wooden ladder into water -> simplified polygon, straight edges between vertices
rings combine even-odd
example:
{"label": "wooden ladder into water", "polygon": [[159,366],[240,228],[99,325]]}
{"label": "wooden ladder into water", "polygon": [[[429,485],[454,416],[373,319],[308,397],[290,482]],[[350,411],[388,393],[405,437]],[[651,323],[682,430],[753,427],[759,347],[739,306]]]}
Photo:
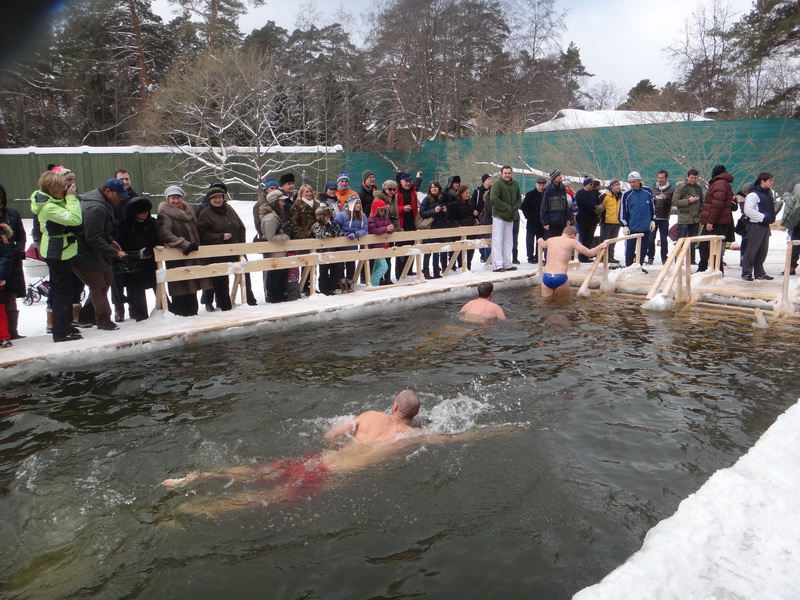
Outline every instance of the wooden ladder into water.
{"label": "wooden ladder into water", "polygon": [[[692,299],[691,282],[691,268],[690,251],[693,243],[704,242],[710,242],[709,268],[712,273],[717,272],[712,278],[721,278],[721,250],[724,237],[720,235],[703,235],[699,236],[679,238],[673,251],[669,255],[666,263],[659,273],[653,285],[646,296],[649,301],[659,295],[666,299],[670,299],[676,285],[675,300],[682,303],[687,303]],[[666,284],[662,291],[661,288],[666,279]]]}

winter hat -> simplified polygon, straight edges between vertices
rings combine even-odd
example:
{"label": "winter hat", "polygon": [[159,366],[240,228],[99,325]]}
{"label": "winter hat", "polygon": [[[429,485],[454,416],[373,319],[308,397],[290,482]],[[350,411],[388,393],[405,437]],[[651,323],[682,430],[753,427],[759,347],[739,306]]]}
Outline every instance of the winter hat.
{"label": "winter hat", "polygon": [[209,183],[208,189],[215,188],[221,188],[224,192],[226,194],[228,193],[228,189],[226,184],[223,182],[219,181],[215,181],[210,184]]}
{"label": "winter hat", "polygon": [[167,198],[172,195],[180,195],[182,198],[185,197],[185,193],[182,188],[176,185],[174,185],[166,188],[164,192],[164,197]]}
{"label": "winter hat", "polygon": [[584,186],[588,185],[593,184],[594,180],[592,179],[594,178],[588,177],[583,180],[582,185]]}
{"label": "winter hat", "polygon": [[408,180],[412,181],[413,179],[413,177],[408,173],[401,173],[399,179],[402,180]]}
{"label": "winter hat", "polygon": [[616,185],[620,185],[620,181],[617,179],[612,179],[609,183],[607,187],[608,190],[610,190]]}
{"label": "winter hat", "polygon": [[222,195],[224,200],[226,195],[226,190],[221,187],[215,186],[208,189],[205,194],[205,200],[210,201],[211,198],[216,195]]}
{"label": "winter hat", "polygon": [[125,211],[127,215],[137,215],[144,212],[150,213],[152,210],[152,202],[146,197],[138,196],[131,199]]}
{"label": "winter hat", "polygon": [[362,182],[366,181],[366,179],[370,176],[374,176],[375,174],[373,171],[369,170],[364,170],[362,174]]}
{"label": "winter hat", "polygon": [[718,165],[714,166],[711,173],[712,179],[725,172],[726,172],[726,167],[723,165]]}
{"label": "winter hat", "polygon": [[486,180],[491,177],[489,174],[483,174],[481,177],[481,181],[482,185]]}
{"label": "winter hat", "polygon": [[554,169],[550,171],[548,175],[551,181],[553,180],[561,174],[561,170],[557,169]]}
{"label": "winter hat", "polygon": [[294,174],[290,172],[291,173],[286,173],[280,176],[279,181],[279,186],[283,186],[284,184],[292,182],[293,183],[295,182],[295,178]]}
{"label": "winter hat", "polygon": [[543,177],[538,177],[535,182],[537,184],[545,184],[547,183],[547,179]]}
{"label": "winter hat", "polygon": [[387,208],[387,207],[386,203],[382,200],[378,199],[375,199],[372,204],[370,217],[371,216],[376,216],[377,214],[377,209],[382,208]]}
{"label": "winter hat", "polygon": [[65,178],[74,175],[74,173],[66,167],[64,166],[48,165],[48,170],[53,172]]}
{"label": "winter hat", "polygon": [[117,178],[113,178],[108,180],[103,184],[102,189],[109,189],[114,192],[115,192],[123,199],[128,199],[130,198],[129,194],[125,191],[125,186],[123,181]]}
{"label": "winter hat", "polygon": [[456,175],[453,175],[451,179],[451,187],[452,185],[453,184],[461,184],[461,180],[460,176]]}
{"label": "winter hat", "polygon": [[337,178],[336,182],[338,188],[338,184],[343,181],[347,181],[349,185],[350,180],[349,176],[345,173],[341,173]]}
{"label": "winter hat", "polygon": [[332,189],[336,190],[337,186],[335,182],[330,181],[325,183],[324,189],[327,193],[328,190]]}
{"label": "winter hat", "polygon": [[272,204],[279,199],[285,199],[289,197],[282,191],[280,190],[275,190],[268,193],[266,199],[267,204]]}
{"label": "winter hat", "polygon": [[[356,197],[355,198],[350,200],[346,203],[346,207],[350,212],[352,214],[354,210],[355,204],[361,202],[360,198]],[[374,205],[374,200],[373,203]]]}
{"label": "winter hat", "polygon": [[274,178],[269,178],[264,181],[263,186],[264,189],[267,189],[271,187],[279,187],[279,181]]}
{"label": "winter hat", "polygon": [[628,181],[637,180],[641,180],[642,178],[639,172],[635,171],[632,171],[628,176]]}
{"label": "winter hat", "polygon": [[382,189],[397,189],[397,184],[395,181],[391,180],[387,180],[383,182],[381,190]]}

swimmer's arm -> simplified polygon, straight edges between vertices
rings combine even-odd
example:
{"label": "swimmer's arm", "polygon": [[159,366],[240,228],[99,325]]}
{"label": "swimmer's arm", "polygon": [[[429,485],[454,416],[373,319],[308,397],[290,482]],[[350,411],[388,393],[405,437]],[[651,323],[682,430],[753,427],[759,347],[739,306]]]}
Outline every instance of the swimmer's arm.
{"label": "swimmer's arm", "polygon": [[482,427],[471,430],[455,435],[433,434],[426,436],[426,441],[433,443],[438,443],[456,441],[470,441],[483,439],[497,435],[514,433],[522,429],[519,425],[503,425],[502,426]]}
{"label": "swimmer's arm", "polygon": [[355,435],[358,426],[357,419],[349,419],[333,427],[324,434],[324,439],[327,444],[334,444],[339,441],[343,437],[351,437]]}

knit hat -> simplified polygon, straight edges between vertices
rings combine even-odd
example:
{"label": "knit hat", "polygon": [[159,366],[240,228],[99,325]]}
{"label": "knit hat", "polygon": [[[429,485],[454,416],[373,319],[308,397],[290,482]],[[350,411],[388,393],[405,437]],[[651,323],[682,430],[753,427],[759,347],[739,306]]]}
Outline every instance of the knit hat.
{"label": "knit hat", "polygon": [[205,194],[205,200],[210,201],[211,197],[218,195],[222,195],[224,199],[226,195],[226,191],[221,187],[214,186],[208,189]]}
{"label": "knit hat", "polygon": [[608,190],[610,190],[616,185],[620,185],[620,181],[617,179],[612,179],[609,183],[607,187]]}
{"label": "knit hat", "polygon": [[382,200],[378,199],[375,199],[372,204],[370,217],[371,216],[376,216],[377,214],[377,209],[382,208],[387,208],[387,207],[386,203]]}
{"label": "knit hat", "polygon": [[366,181],[366,179],[370,176],[374,176],[375,174],[373,171],[369,170],[364,170],[362,174],[362,182]]}
{"label": "knit hat", "polygon": [[279,181],[274,178],[269,178],[264,181],[263,186],[264,189],[267,189],[271,187],[279,187]]}
{"label": "knit hat", "polygon": [[273,190],[267,194],[266,201],[268,204],[272,204],[279,199],[285,199],[289,197],[281,190]]}
{"label": "knit hat", "polygon": [[182,188],[176,185],[174,185],[166,188],[164,192],[164,197],[167,198],[173,195],[180,195],[182,198],[185,197],[185,193]]}
{"label": "knit hat", "polygon": [[726,167],[723,165],[717,165],[713,167],[711,174],[712,179],[725,172],[726,172]]}
{"label": "knit hat", "polygon": [[481,177],[481,181],[482,185],[486,180],[491,177],[489,174],[483,174]]}
{"label": "knit hat", "polygon": [[550,171],[548,175],[551,181],[553,180],[561,174],[561,170],[557,169],[554,169]]}
{"label": "knit hat", "polygon": [[338,187],[338,185],[341,181],[346,180],[349,184],[350,179],[347,173],[341,173],[337,178],[336,182]]}
{"label": "knit hat", "polygon": [[582,185],[584,186],[588,185],[593,184],[593,178],[589,177],[588,177],[583,180]]}
{"label": "knit hat", "polygon": [[62,166],[48,165],[48,170],[49,170],[65,178],[69,176],[74,175],[74,173],[66,167]]}
{"label": "knit hat", "polygon": [[329,181],[330,182],[326,182],[324,187],[324,191],[328,191],[330,189],[334,189],[334,191],[337,187],[337,186],[335,182]]}
{"label": "knit hat", "polygon": [[628,176],[628,181],[636,180],[640,180],[640,182],[642,178],[639,172],[635,171],[632,171]]}
{"label": "knit hat", "polygon": [[280,176],[279,181],[279,186],[282,186],[287,183],[291,182],[295,182],[295,178],[294,174],[290,172],[291,173],[286,173]]}

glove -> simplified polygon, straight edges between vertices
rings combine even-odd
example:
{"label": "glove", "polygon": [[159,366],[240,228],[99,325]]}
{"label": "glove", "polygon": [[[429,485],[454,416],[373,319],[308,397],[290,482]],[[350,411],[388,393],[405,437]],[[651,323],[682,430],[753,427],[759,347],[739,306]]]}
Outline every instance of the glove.
{"label": "glove", "polygon": [[185,256],[199,249],[199,247],[196,243],[192,242],[187,247],[183,252],[184,256]]}
{"label": "glove", "polygon": [[630,235],[630,230],[627,226],[623,226],[622,229],[623,236],[627,236]]}
{"label": "glove", "polygon": [[355,233],[351,232],[347,234],[348,239],[353,240],[356,238]]}
{"label": "glove", "polygon": [[655,221],[651,221],[649,227],[649,231],[652,232],[655,230],[656,226]]}

